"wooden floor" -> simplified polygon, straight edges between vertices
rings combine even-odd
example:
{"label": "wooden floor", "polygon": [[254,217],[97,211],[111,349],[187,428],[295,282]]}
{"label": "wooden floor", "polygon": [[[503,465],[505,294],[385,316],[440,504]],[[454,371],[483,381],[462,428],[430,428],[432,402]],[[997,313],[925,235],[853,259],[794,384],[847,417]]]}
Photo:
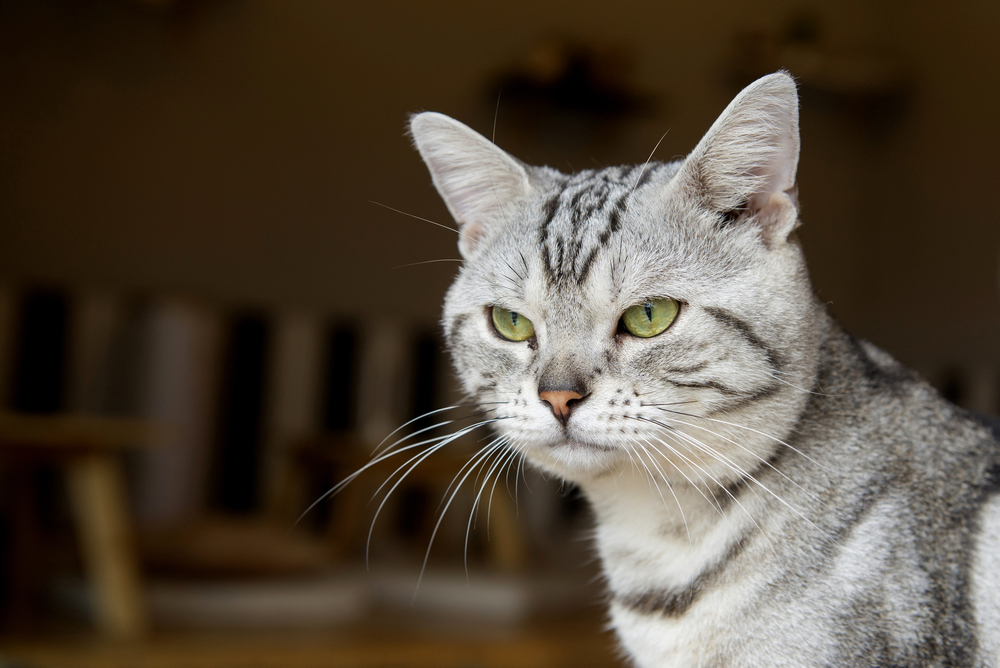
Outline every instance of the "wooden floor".
{"label": "wooden floor", "polygon": [[600,619],[590,618],[554,621],[541,620],[514,628],[484,628],[452,629],[431,626],[421,629],[380,620],[326,631],[262,632],[159,632],[141,642],[125,643],[102,641],[92,634],[75,631],[27,637],[0,638],[0,668],[325,668],[336,667],[389,668],[608,668],[624,665],[615,657],[613,636],[603,631]]}

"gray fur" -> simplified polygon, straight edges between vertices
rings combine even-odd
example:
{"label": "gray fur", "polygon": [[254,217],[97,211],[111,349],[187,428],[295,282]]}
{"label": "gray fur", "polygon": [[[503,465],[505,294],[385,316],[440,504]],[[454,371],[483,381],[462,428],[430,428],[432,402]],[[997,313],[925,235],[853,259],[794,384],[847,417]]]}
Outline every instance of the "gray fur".
{"label": "gray fur", "polygon": [[[487,410],[501,439],[539,467],[580,485],[595,511],[597,543],[609,585],[612,622],[636,666],[1000,666],[1000,589],[993,576],[1000,563],[1000,448],[989,432],[876,347],[845,334],[814,298],[794,229],[799,224],[794,186],[799,147],[797,97],[791,77],[781,72],[752,84],[735,99],[685,161],[564,174],[523,165],[457,121],[434,113],[412,118],[413,138],[460,227],[463,265],[444,303],[444,328],[461,382]],[[676,321],[662,334],[641,340],[619,329],[621,314],[632,305],[668,296],[682,303]],[[517,312],[535,323],[535,338],[515,344],[494,332],[488,311],[495,305]],[[538,393],[555,387],[580,394],[564,427]]]}

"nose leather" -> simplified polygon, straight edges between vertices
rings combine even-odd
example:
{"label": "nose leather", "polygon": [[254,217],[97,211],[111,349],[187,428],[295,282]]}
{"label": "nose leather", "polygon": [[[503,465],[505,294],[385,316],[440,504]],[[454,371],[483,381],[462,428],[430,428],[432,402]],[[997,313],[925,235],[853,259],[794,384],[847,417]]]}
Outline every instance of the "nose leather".
{"label": "nose leather", "polygon": [[570,403],[580,401],[584,397],[580,393],[572,390],[551,390],[539,392],[539,398],[544,402],[548,404],[556,418],[565,426],[568,421],[572,407]]}

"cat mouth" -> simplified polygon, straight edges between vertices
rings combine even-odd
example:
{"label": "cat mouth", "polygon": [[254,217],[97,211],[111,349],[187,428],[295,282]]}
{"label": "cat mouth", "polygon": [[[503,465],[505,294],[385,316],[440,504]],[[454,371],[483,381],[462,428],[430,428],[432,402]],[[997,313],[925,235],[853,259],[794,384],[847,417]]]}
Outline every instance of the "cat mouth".
{"label": "cat mouth", "polygon": [[585,450],[605,452],[611,452],[618,449],[616,446],[605,443],[597,443],[577,438],[568,437],[564,440],[553,444],[552,448],[566,448],[572,450]]}

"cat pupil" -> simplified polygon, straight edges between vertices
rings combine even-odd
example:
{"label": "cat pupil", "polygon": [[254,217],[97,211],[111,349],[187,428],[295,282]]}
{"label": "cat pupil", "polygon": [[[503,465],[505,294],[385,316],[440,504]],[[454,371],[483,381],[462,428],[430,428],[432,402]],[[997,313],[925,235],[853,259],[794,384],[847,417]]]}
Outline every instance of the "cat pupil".
{"label": "cat pupil", "polygon": [[518,322],[518,314],[515,312],[511,311],[510,313],[512,325],[516,327]]}
{"label": "cat pupil", "polygon": [[651,304],[650,302],[646,302],[644,305],[645,313],[649,321],[652,322],[652,312],[651,314],[652,309]]}

